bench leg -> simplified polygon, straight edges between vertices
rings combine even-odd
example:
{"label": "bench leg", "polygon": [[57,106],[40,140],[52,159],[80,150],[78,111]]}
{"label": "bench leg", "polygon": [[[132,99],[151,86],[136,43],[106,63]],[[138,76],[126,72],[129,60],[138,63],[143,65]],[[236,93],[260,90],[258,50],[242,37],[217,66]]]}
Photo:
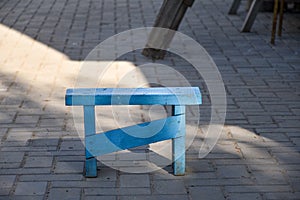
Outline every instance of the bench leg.
{"label": "bench leg", "polygon": [[173,164],[174,175],[184,175],[185,173],[185,106],[173,106],[173,109],[172,114],[175,115],[182,115],[181,123],[180,127],[178,131],[178,137],[172,139],[173,162]]}
{"label": "bench leg", "polygon": [[[95,107],[93,106],[84,106],[84,123],[85,137],[87,136],[94,135],[96,134],[95,121]],[[89,153],[88,149],[93,147],[89,147],[87,143],[85,143],[86,150],[85,157],[86,155],[85,168],[85,176],[88,177],[97,177],[97,160]]]}
{"label": "bench leg", "polygon": [[90,159],[86,159],[85,164],[85,176],[89,178],[96,177],[97,177],[97,162],[96,158],[88,158]]}
{"label": "bench leg", "polygon": [[184,175],[185,173],[185,137],[180,137],[172,140],[173,152],[173,156],[174,160],[173,165],[174,175]]}

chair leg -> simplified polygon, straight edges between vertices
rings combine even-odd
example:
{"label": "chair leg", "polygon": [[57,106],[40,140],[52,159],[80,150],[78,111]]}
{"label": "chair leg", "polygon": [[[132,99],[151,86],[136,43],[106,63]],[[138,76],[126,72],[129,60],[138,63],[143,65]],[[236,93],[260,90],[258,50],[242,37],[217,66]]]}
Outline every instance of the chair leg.
{"label": "chair leg", "polygon": [[229,11],[228,14],[233,15],[233,14],[237,14],[237,11],[239,7],[241,0],[234,0],[234,2],[233,2]]}
{"label": "chair leg", "polygon": [[279,23],[278,32],[278,36],[281,36],[282,34],[282,27],[283,19],[284,5],[284,0],[281,0],[280,3],[280,14]]}
{"label": "chair leg", "polygon": [[241,32],[250,32],[250,30],[254,22],[256,17],[263,2],[263,0],[254,0],[251,5],[250,10],[248,12],[245,20],[242,27]]}
{"label": "chair leg", "polygon": [[271,40],[271,44],[274,44],[275,42],[276,33],[277,23],[278,6],[278,1],[280,0],[275,0],[274,5],[273,17],[272,30]]}
{"label": "chair leg", "polygon": [[252,0],[248,0],[247,3],[246,10],[249,11],[252,3],[254,1]]}

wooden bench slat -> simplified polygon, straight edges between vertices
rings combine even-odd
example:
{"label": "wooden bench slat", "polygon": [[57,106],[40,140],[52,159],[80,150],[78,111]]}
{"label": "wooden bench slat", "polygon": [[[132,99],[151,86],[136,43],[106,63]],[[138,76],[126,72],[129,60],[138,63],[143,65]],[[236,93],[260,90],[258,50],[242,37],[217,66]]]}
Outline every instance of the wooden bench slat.
{"label": "wooden bench slat", "polygon": [[151,105],[155,104],[166,105],[197,105],[201,104],[201,95],[200,91],[198,87],[168,87],[164,88],[90,88],[68,89],[66,93],[65,99],[66,105],[80,106],[81,105]]}

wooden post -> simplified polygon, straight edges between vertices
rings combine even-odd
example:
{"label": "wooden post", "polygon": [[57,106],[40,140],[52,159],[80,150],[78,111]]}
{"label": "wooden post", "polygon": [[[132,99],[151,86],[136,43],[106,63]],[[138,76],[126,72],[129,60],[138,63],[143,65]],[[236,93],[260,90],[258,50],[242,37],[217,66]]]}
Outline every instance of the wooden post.
{"label": "wooden post", "polygon": [[[178,30],[180,24],[188,7],[191,7],[194,1],[195,0],[164,0],[164,1],[155,22],[153,27],[158,27],[163,28],[170,29],[175,31]],[[153,58],[154,59],[163,59],[166,53],[165,49],[167,49],[172,41],[174,32],[173,31],[165,32],[157,32],[154,28],[151,32],[149,36],[148,41],[142,53],[144,56]]]}

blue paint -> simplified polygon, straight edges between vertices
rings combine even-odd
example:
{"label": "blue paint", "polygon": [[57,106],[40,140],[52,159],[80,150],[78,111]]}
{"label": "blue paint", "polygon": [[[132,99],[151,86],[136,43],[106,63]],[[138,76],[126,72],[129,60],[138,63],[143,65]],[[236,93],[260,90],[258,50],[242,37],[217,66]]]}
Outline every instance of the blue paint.
{"label": "blue paint", "polygon": [[156,104],[163,105],[197,105],[201,104],[201,94],[199,88],[195,87],[170,87],[168,88],[93,88],[71,89],[67,89],[65,100],[67,105],[71,105],[75,106],[82,105],[152,105]]}
{"label": "blue paint", "polygon": [[[84,111],[84,123],[85,137],[91,136],[96,134],[95,121],[95,107],[93,106],[85,106],[83,107]],[[86,158],[85,167],[86,173],[86,177],[96,177],[97,175],[97,161],[87,149],[86,147],[85,154]],[[85,140],[85,146],[87,147],[88,145]]]}
{"label": "blue paint", "polygon": [[[84,106],[84,124],[85,134],[86,156],[85,169],[86,167],[86,177],[97,177],[97,161],[95,157],[101,155],[148,144],[165,140],[172,139],[173,163],[174,175],[184,175],[185,171],[185,105],[198,105],[202,103],[200,90],[196,87],[174,87],[170,88],[93,88],[69,89],[66,91],[65,102],[68,106]],[[100,105],[155,105],[153,104],[164,105],[172,105],[172,116],[167,118],[162,119],[135,125],[98,134],[95,131],[95,106]]]}
{"label": "blue paint", "polygon": [[178,129],[178,132],[180,136],[173,139],[172,140],[173,163],[173,170],[175,175],[184,175],[185,171],[185,106],[172,106],[172,115],[177,116],[179,115],[181,118],[181,125]]}
{"label": "blue paint", "polygon": [[160,124],[160,122],[164,121],[164,125],[162,129],[158,132],[153,135],[153,130],[148,128],[147,127],[143,129],[143,134],[150,135],[150,137],[135,137],[129,134],[131,132],[135,132],[140,129],[139,125],[130,126],[125,128],[110,131],[86,137],[86,147],[89,152],[94,156],[98,156],[118,151],[136,147],[152,143],[170,139],[178,137],[182,137],[181,132],[177,131],[185,127],[179,127],[183,125],[180,120],[182,116],[172,116],[174,117],[169,117],[165,119],[157,120],[150,122],[154,124]]}
{"label": "blue paint", "polygon": [[85,164],[85,176],[90,178],[97,177],[97,162],[96,158],[88,158],[90,159],[86,159]]}

